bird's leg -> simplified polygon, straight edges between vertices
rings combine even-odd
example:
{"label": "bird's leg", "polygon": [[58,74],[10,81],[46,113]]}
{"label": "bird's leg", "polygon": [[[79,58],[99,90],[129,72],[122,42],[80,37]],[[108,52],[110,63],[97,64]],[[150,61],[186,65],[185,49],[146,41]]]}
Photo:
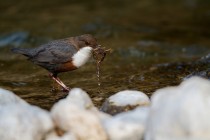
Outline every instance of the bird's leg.
{"label": "bird's leg", "polygon": [[63,89],[63,90],[68,92],[70,89],[57,77],[58,76],[53,74],[51,73],[49,74],[52,79],[60,85]]}
{"label": "bird's leg", "polygon": [[56,79],[63,85],[61,85],[64,90],[65,91],[69,91],[70,90],[69,87],[66,86],[60,79],[61,78],[56,77]]}

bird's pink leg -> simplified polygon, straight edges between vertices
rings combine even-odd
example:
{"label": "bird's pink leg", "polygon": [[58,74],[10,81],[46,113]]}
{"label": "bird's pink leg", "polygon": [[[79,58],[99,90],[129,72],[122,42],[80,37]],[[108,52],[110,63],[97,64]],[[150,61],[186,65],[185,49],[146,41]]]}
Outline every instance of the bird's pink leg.
{"label": "bird's pink leg", "polygon": [[70,91],[69,87],[66,86],[58,77],[53,75],[54,74],[49,73],[51,74],[49,74],[51,78],[57,82],[63,89],[65,91],[69,92]]}

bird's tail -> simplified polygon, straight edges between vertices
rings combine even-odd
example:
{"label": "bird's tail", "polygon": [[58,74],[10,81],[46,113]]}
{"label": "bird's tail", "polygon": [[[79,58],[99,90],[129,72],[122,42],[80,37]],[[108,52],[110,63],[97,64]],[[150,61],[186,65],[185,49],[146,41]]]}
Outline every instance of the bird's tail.
{"label": "bird's tail", "polygon": [[29,49],[23,48],[13,48],[10,50],[14,53],[16,53],[24,55],[29,57],[30,55],[29,51],[27,50]]}

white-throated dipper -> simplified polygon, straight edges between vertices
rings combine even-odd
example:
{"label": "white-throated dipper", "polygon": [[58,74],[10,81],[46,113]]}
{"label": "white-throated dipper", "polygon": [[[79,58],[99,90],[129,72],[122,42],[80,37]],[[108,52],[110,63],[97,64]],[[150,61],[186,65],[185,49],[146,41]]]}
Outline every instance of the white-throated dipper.
{"label": "white-throated dipper", "polygon": [[88,34],[84,34],[84,35],[62,39],[52,41],[46,44],[40,46],[36,48],[14,48],[13,47],[12,52],[21,54],[29,58],[27,59],[33,62],[33,63],[42,67],[49,71],[52,78],[54,80],[62,87],[64,91],[69,91],[70,89],[57,77],[58,73],[70,71],[74,70],[80,67],[86,63],[92,54],[93,54],[94,59],[96,59],[102,62],[106,54],[107,50],[105,50],[98,45],[97,41],[92,35]]}

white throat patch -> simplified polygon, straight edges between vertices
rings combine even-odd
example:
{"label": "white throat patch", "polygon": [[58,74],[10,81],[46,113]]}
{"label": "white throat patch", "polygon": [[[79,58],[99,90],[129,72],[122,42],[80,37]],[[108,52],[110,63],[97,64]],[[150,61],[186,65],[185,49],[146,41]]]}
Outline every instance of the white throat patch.
{"label": "white throat patch", "polygon": [[72,60],[73,64],[77,67],[80,67],[86,63],[90,57],[91,55],[92,47],[87,46],[82,48],[78,51],[78,52],[74,54],[72,58],[73,58],[73,62]]}

